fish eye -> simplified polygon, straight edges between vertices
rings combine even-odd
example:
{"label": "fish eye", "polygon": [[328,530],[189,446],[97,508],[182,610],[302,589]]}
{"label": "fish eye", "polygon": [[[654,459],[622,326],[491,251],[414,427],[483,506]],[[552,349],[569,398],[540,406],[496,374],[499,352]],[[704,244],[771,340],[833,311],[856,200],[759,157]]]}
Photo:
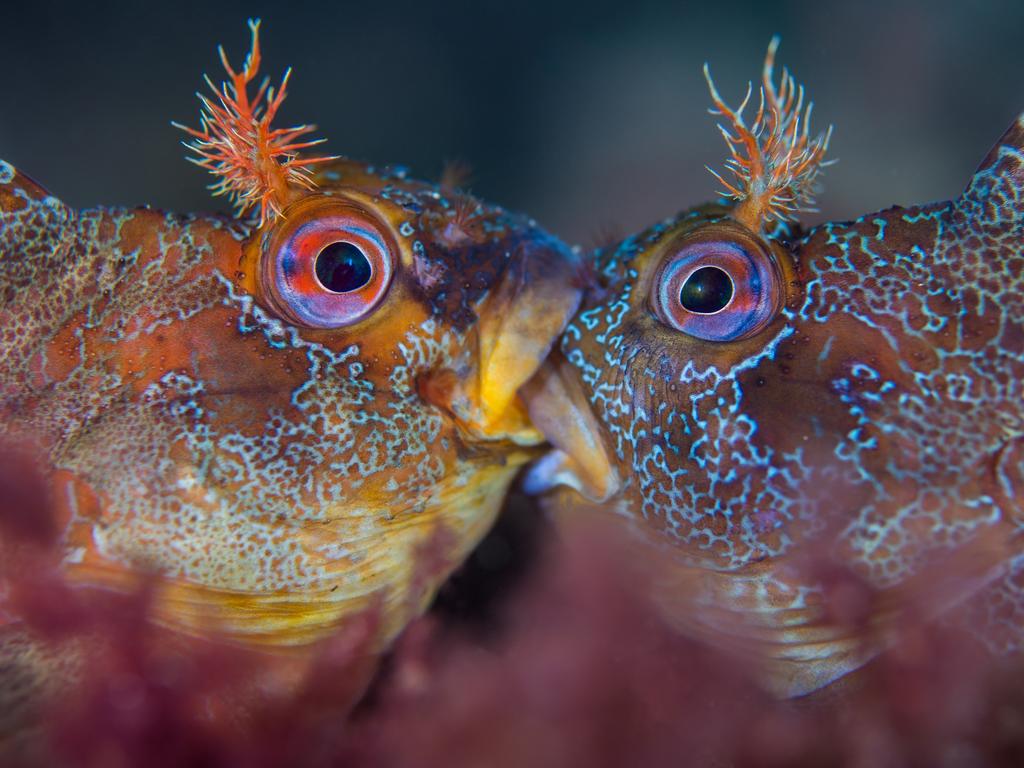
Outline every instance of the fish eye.
{"label": "fish eye", "polygon": [[315,328],[338,328],[353,324],[369,316],[385,296],[395,269],[397,249],[386,227],[371,214],[353,205],[332,201],[285,214],[283,226],[269,240],[263,255],[261,275],[264,291],[274,308],[286,319],[294,324]]}
{"label": "fish eye", "polygon": [[686,334],[706,341],[734,341],[756,334],[776,315],[781,305],[782,292],[779,268],[769,250],[751,237],[710,237],[699,233],[685,238],[670,248],[657,272],[651,298],[652,309],[662,322]]}

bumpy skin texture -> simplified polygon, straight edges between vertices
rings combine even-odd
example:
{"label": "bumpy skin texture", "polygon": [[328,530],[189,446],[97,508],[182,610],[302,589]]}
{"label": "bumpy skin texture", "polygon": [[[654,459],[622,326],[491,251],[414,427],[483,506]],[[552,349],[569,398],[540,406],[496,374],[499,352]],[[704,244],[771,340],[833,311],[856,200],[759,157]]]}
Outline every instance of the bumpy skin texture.
{"label": "bumpy skin texture", "polygon": [[[345,618],[374,605],[382,609],[381,644],[394,635],[485,532],[516,469],[533,456],[542,437],[525,422],[511,384],[531,375],[578,302],[577,257],[524,217],[404,177],[404,173],[341,160],[317,171],[318,195],[346,201],[380,221],[395,251],[395,277],[379,307],[354,325],[328,330],[297,327],[274,313],[259,273],[277,227],[289,226],[290,211],[261,229],[227,218],[175,215],[149,209],[73,211],[7,164],[0,161],[0,436],[31,447],[42,457],[62,520],[63,569],[74,583],[129,588],[144,572],[160,573],[156,618],[183,631],[213,626],[234,640],[280,646],[302,644],[327,634]],[[495,384],[495,360],[504,367],[502,385]]]}
{"label": "bumpy skin texture", "polygon": [[[784,305],[765,329],[744,340],[712,343],[688,336],[659,321],[648,300],[658,265],[673,252],[673,243],[728,216],[729,208],[709,206],[683,213],[594,256],[599,285],[563,336],[561,348],[599,422],[610,460],[623,484],[603,506],[622,514],[690,571],[665,590],[673,618],[696,632],[708,627],[758,642],[771,661],[770,683],[784,695],[811,691],[862,663],[875,647],[849,628],[831,625],[821,606],[825,587],[801,558],[810,550],[834,559],[879,592],[870,621],[877,641],[888,617],[913,598],[924,612],[937,612],[981,589],[984,595],[972,602],[975,627],[990,644],[1020,649],[1024,641],[1024,610],[1021,488],[1024,477],[1024,274],[1024,122],[1019,120],[992,151],[961,197],[953,202],[881,211],[850,222],[829,222],[806,233],[778,231],[771,246],[786,278]],[[575,492],[561,490],[555,506],[588,506]]]}

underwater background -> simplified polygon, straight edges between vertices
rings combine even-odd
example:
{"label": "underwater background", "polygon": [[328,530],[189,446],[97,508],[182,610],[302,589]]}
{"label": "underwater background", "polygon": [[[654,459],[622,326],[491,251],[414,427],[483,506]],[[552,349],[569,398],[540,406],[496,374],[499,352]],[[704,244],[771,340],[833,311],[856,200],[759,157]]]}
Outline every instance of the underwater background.
{"label": "underwater background", "polygon": [[[209,176],[188,163],[171,119],[194,125],[202,72],[218,78],[217,43],[238,61],[248,45],[247,16],[263,18],[265,72],[276,82],[287,65],[296,70],[281,123],[316,122],[330,152],[382,163],[403,163],[417,176],[437,179],[446,161],[465,161],[472,169],[470,189],[483,198],[531,214],[559,236],[587,247],[709,198],[717,186],[703,166],[719,167],[725,156],[700,70],[706,60],[726,101],[736,103],[759,68],[771,35],[783,37],[779,56],[815,98],[815,127],[836,126],[819,212],[808,223],[957,195],[993,142],[1024,107],[1024,2],[782,2],[776,3],[564,2],[196,2],[0,2],[0,28],[6,72],[0,107],[0,155],[74,207],[149,204],[181,212],[226,208],[205,189]],[[274,697],[239,731],[197,716],[196,699],[247,676],[260,662],[214,646],[169,672],[149,657],[143,601],[80,606],[52,584],[33,584],[38,626],[58,637],[100,627],[118,652],[86,679],[83,692],[51,717],[55,749],[66,765],[544,765],[561,766],[1022,765],[1024,755],[1024,670],[996,670],[954,631],[911,628],[909,643],[872,667],[839,707],[812,709],[770,699],[731,655],[666,634],[636,597],[644,587],[603,534],[557,543],[533,503],[515,494],[498,527],[440,595],[435,609],[406,632],[365,701],[350,716],[331,687],[360,648],[345,636],[326,650],[311,685],[294,696]],[[16,466],[0,478],[0,512],[39,494]]]}
{"label": "underwater background", "polygon": [[208,197],[205,173],[183,162],[182,136],[169,123],[196,121],[195,91],[203,71],[216,74],[215,46],[222,42],[231,57],[241,57],[248,42],[243,20],[252,15],[264,19],[266,72],[275,81],[287,65],[296,72],[281,122],[316,122],[329,151],[375,162],[407,164],[418,177],[437,178],[446,160],[464,160],[472,169],[470,188],[479,196],[530,214],[565,239],[588,246],[606,234],[625,233],[708,197],[716,188],[704,165],[719,166],[725,150],[711,117],[700,65],[707,60],[725,99],[738,102],[748,79],[757,74],[770,36],[781,34],[780,61],[790,67],[815,100],[816,127],[836,126],[830,155],[841,162],[826,173],[821,217],[839,220],[890,205],[951,198],[957,194],[990,146],[1024,105],[1024,3],[1002,0],[979,2],[630,2],[421,2],[397,0],[388,3],[227,1],[156,4],[120,0],[94,3],[56,2],[3,3],[0,15],[6,75],[0,114],[0,154],[73,206],[149,204],[178,211],[212,210],[224,202]]}

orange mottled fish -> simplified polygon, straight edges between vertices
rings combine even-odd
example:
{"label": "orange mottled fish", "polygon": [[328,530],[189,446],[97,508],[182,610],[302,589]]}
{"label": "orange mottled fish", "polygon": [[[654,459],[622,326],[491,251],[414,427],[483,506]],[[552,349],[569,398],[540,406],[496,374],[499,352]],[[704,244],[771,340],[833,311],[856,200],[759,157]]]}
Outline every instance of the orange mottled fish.
{"label": "orange mottled fish", "polygon": [[259,66],[258,23],[252,23],[252,50],[239,73],[223,58],[230,80],[203,100],[202,126],[188,130],[198,163],[217,175],[216,191],[228,193],[248,217],[173,214],[147,208],[73,210],[6,162],[0,162],[0,436],[39,454],[60,518],[61,569],[71,584],[120,590],[135,587],[143,574],[159,573],[153,610],[156,621],[187,634],[213,628],[230,640],[264,647],[305,646],[365,608],[380,609],[379,647],[424,607],[438,585],[486,532],[517,469],[537,454],[543,436],[529,424],[516,391],[536,370],[579,302],[578,257],[530,220],[450,189],[410,179],[401,171],[338,158],[303,157],[309,127],[278,129],[271,124],[286,88],[253,87]]}
{"label": "orange mottled fish", "polygon": [[558,447],[535,467],[530,480],[536,490],[556,487],[554,507],[610,510],[669,560],[658,594],[670,620],[686,631],[744,649],[762,661],[768,684],[783,696],[811,692],[860,666],[890,642],[897,626],[911,614],[929,619],[968,603],[968,626],[994,651],[1024,651],[1024,116],[1015,121],[956,200],[871,213],[849,222],[827,222],[806,231],[794,221],[801,210],[809,210],[829,137],[810,135],[803,91],[786,72],[778,86],[773,79],[774,41],[766,61],[758,111],[730,110],[708,80],[730,153],[721,201],[685,211],[592,256],[597,283],[562,337],[557,374],[543,376],[531,386],[531,412]]}

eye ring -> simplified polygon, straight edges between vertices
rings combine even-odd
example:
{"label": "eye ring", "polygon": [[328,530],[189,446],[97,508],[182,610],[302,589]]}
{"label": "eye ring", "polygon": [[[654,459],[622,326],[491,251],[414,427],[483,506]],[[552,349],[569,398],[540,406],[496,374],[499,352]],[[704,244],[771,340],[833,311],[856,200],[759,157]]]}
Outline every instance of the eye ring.
{"label": "eye ring", "polygon": [[332,200],[318,200],[285,212],[283,225],[267,242],[262,259],[261,276],[264,294],[277,313],[293,324],[313,328],[331,329],[352,325],[369,316],[386,295],[394,274],[398,250],[388,228],[374,216],[356,205]]}
{"label": "eye ring", "polygon": [[674,329],[703,340],[720,342],[740,340],[756,334],[774,318],[783,304],[783,291],[781,271],[770,249],[754,238],[741,233],[715,230],[691,233],[670,247],[655,276],[651,298],[652,309],[660,320]]}

